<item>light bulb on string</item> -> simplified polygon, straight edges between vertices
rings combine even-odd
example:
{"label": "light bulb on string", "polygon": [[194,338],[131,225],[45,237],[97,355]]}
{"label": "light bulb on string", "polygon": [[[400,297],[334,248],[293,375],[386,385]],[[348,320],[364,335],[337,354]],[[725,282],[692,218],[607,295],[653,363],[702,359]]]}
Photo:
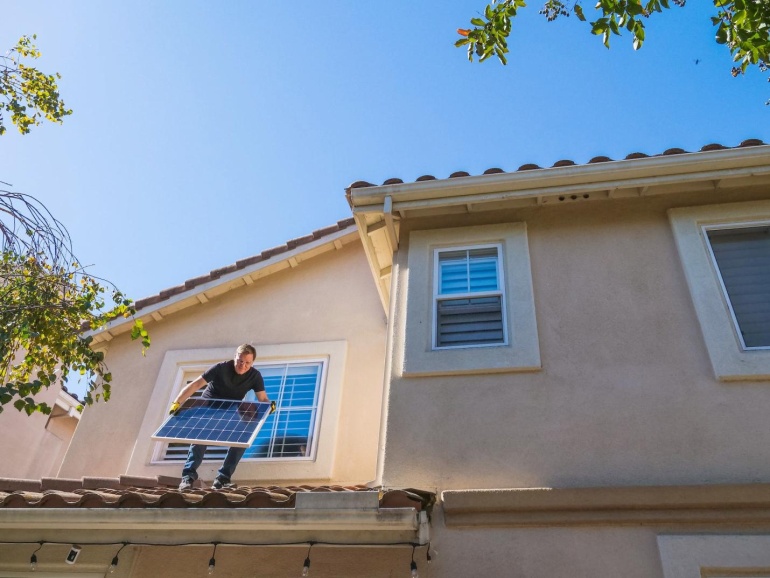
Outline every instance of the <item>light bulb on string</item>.
{"label": "light bulb on string", "polygon": [[213,551],[211,559],[209,561],[208,571],[208,575],[212,575],[214,573],[215,569],[216,562],[215,558],[216,550],[218,544],[216,541],[214,544],[214,551]]}
{"label": "light bulb on string", "polygon": [[38,562],[36,554],[43,546],[44,542],[40,541],[39,544],[38,548],[34,551],[33,552],[30,558],[30,570],[34,572],[34,571],[38,570],[37,569]]}
{"label": "light bulb on string", "polygon": [[419,574],[418,573],[417,565],[414,559],[415,550],[417,545],[416,544],[412,544],[412,557],[410,565],[410,574],[411,578],[418,578]]}
{"label": "light bulb on string", "polygon": [[309,576],[310,564],[310,553],[313,546],[316,542],[309,542],[309,548],[305,559],[303,565],[301,576],[304,578]]}
{"label": "light bulb on string", "polygon": [[119,553],[129,544],[126,542],[124,542],[121,547],[116,553],[112,560],[110,565],[108,569],[108,573],[114,573],[119,563]]}

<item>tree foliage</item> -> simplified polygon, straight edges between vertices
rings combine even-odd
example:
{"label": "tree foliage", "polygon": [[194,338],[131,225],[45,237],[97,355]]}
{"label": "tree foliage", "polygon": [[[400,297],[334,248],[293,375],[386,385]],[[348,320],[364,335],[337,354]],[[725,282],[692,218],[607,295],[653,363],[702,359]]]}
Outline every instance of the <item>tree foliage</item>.
{"label": "tree foliage", "polygon": [[36,59],[40,57],[40,52],[33,42],[37,36],[22,36],[16,46],[0,57],[0,136],[7,130],[4,113],[10,113],[10,120],[22,134],[28,134],[32,126],[40,125],[44,120],[61,123],[63,118],[72,113],[65,105],[59,94],[57,80],[61,78],[58,73],[48,75],[24,63],[22,59]]}
{"label": "tree foliage", "polygon": [[[716,28],[716,41],[729,49],[735,63],[731,71],[734,76],[744,73],[749,66],[756,66],[765,73],[770,63],[770,0],[712,0],[716,11],[711,20]],[[609,49],[612,36],[619,35],[625,30],[631,34],[634,49],[640,49],[645,40],[645,20],[674,6],[683,7],[687,0],[598,0],[594,8],[596,14],[589,22],[592,34],[600,36],[605,46]],[[525,0],[494,0],[485,9],[483,16],[471,19],[472,28],[457,30],[462,37],[456,42],[456,46],[466,46],[469,60],[477,56],[480,62],[494,55],[505,65],[508,51],[507,41],[511,33],[511,22],[521,9],[526,7]],[[573,14],[581,21],[588,21],[580,0],[547,0],[540,11],[550,22],[561,16]]]}
{"label": "tree foliage", "polygon": [[[104,353],[90,349],[92,338],[83,332],[102,327],[115,318],[132,316],[135,312],[132,302],[108,282],[89,275],[74,257],[68,232],[38,201],[28,195],[0,190],[0,235],[2,239],[2,252],[0,256],[0,385],[0,410],[9,403],[29,414],[38,411],[49,413],[50,407],[36,400],[35,395],[59,380],[66,382],[71,372],[81,375],[87,381],[86,404],[109,399],[111,376],[104,363]],[[132,329],[132,339],[140,339],[146,349],[150,344],[149,336],[138,318]],[[107,291],[111,294],[109,300],[103,296]]]}
{"label": "tree foliage", "polygon": [[[70,237],[65,227],[38,201],[31,196],[0,189],[0,413],[5,405],[11,404],[20,411],[50,413],[51,408],[34,397],[55,382],[65,382],[73,371],[88,383],[83,402],[90,404],[100,399],[109,400],[111,376],[104,362],[104,354],[91,348],[92,337],[85,333],[99,328],[119,317],[132,317],[136,311],[131,302],[111,283],[90,275],[74,256]],[[10,112],[12,122],[22,134],[28,134],[31,127],[40,124],[45,120],[61,123],[63,118],[71,113],[60,99],[56,82],[60,74],[47,75],[22,63],[21,58],[37,58],[41,55],[32,42],[36,38],[24,36],[13,49],[0,59],[0,134],[6,132],[2,112]],[[132,339],[140,339],[144,348],[150,347],[150,339],[140,320],[135,319],[131,335]]]}

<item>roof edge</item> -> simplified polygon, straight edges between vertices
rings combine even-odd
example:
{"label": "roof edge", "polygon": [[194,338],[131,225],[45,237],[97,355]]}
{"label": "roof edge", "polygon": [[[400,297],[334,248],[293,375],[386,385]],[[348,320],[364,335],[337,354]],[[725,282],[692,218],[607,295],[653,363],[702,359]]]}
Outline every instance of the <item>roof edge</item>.
{"label": "roof edge", "polygon": [[[212,297],[217,297],[234,289],[253,283],[252,275],[262,272],[262,278],[289,267],[295,267],[301,262],[317,256],[317,252],[327,246],[331,249],[339,249],[358,238],[358,234],[353,217],[340,221],[335,225],[318,230],[309,235],[289,241],[284,245],[268,249],[259,254],[222,268],[213,270],[209,274],[187,280],[183,284],[164,290],[153,296],[136,301],[137,313],[134,318],[141,318],[145,324],[163,319],[166,315],[175,311],[183,301],[190,300],[190,305],[207,303],[210,298],[207,293],[215,289],[219,290]],[[134,320],[133,318],[117,318],[99,329],[84,332],[84,336],[92,336],[94,345],[109,341],[118,334],[128,331]],[[250,279],[236,286],[228,286],[246,278]]]}

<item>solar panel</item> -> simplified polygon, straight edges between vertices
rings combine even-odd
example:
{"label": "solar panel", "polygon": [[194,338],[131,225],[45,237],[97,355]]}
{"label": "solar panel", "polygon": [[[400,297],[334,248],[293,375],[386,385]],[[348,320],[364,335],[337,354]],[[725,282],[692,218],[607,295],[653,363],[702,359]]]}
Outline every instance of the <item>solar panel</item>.
{"label": "solar panel", "polygon": [[265,402],[197,398],[186,400],[177,412],[169,416],[151,438],[157,441],[164,441],[194,443],[205,445],[215,445],[247,448],[251,445],[271,412],[271,402]]}

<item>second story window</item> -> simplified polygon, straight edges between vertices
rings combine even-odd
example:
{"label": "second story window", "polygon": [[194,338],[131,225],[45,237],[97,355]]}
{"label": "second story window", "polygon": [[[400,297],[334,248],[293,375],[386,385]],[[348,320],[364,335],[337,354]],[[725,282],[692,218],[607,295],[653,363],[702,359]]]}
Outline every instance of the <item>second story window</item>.
{"label": "second story window", "polygon": [[711,228],[707,230],[707,236],[726,299],[743,349],[770,348],[770,224],[756,226]]}
{"label": "second story window", "polygon": [[434,348],[468,347],[506,344],[505,309],[500,254],[501,246],[493,246],[441,249],[435,251],[434,316]]}

